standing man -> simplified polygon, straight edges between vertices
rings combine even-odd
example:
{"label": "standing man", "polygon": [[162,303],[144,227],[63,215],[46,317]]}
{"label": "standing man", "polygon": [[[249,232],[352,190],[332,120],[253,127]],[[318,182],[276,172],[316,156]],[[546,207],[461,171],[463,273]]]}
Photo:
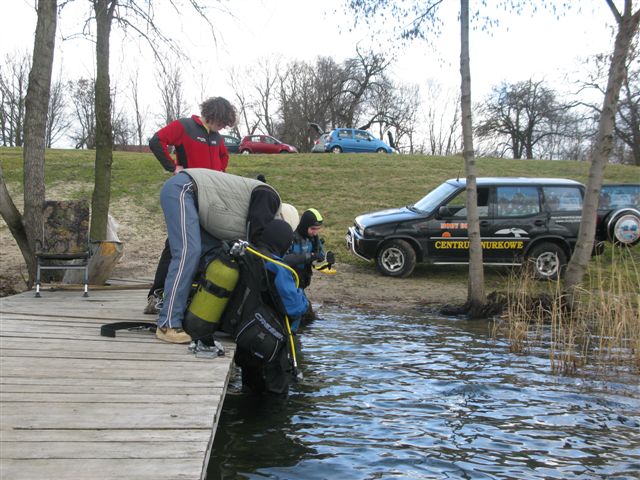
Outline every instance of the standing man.
{"label": "standing man", "polygon": [[[227,167],[229,156],[222,137],[218,132],[226,127],[236,125],[236,111],[232,104],[222,97],[213,97],[204,101],[200,107],[200,115],[194,115],[189,118],[181,118],[172,122],[154,134],[149,143],[150,149],[166,170],[175,174],[186,168],[202,168],[225,172]],[[164,288],[164,283],[171,257],[168,238],[158,264],[153,284],[148,294],[148,303],[144,310],[144,314],[156,314],[160,312],[155,304],[162,298],[160,293]],[[174,146],[176,159],[170,155],[169,146]]]}

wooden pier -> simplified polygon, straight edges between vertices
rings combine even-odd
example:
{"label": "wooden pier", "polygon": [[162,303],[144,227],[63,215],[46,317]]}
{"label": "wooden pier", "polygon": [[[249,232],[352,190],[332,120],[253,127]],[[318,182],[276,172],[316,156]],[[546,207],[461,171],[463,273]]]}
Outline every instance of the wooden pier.
{"label": "wooden pier", "polygon": [[146,289],[129,288],[92,290],[89,298],[83,298],[81,291],[43,291],[42,299],[29,292],[0,299],[0,478],[9,480],[32,479],[205,479],[208,460],[232,366],[233,344],[225,342],[226,356],[214,358],[198,358],[184,345],[165,344],[148,331],[130,332],[118,331],[116,338],[100,337],[100,325],[121,321],[155,321],[155,317],[142,314],[146,299]]}

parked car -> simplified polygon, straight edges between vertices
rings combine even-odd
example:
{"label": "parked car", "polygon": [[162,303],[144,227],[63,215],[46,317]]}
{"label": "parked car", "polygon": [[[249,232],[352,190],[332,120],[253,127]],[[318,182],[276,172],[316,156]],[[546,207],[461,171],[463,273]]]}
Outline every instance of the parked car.
{"label": "parked car", "polygon": [[368,132],[364,130],[349,128],[338,128],[331,131],[325,145],[325,151],[336,153],[369,153],[373,152],[382,153],[393,153],[396,151],[380,139],[378,139]]}
{"label": "parked car", "polygon": [[280,153],[298,153],[298,151],[295,147],[282,142],[273,137],[266,135],[250,135],[242,138],[239,149],[242,154],[263,153],[263,154]]}
{"label": "parked car", "polygon": [[[554,279],[561,275],[576,244],[582,210],[585,187],[577,181],[565,179],[525,178],[477,178],[477,188],[481,238],[484,262],[493,265],[520,265],[528,261],[532,261],[535,278]],[[440,264],[468,263],[469,244],[466,214],[466,179],[449,179],[413,205],[360,215],[348,230],[346,237],[347,246],[356,255],[366,260],[375,260],[380,273],[388,276],[405,277],[411,274],[417,262]],[[598,211],[598,224],[594,254],[601,253],[606,240],[621,246],[631,246],[640,242],[640,185],[602,186],[605,193],[610,192],[618,199],[614,206],[604,204]]]}
{"label": "parked car", "polygon": [[224,134],[220,136],[222,136],[226,147],[228,152],[231,153],[239,153],[240,139],[234,136],[228,135],[224,135]]}
{"label": "parked car", "polygon": [[324,134],[323,134],[315,141],[313,146],[311,150],[312,153],[325,153],[326,151],[325,146],[328,140],[329,136],[330,135],[326,133]]}

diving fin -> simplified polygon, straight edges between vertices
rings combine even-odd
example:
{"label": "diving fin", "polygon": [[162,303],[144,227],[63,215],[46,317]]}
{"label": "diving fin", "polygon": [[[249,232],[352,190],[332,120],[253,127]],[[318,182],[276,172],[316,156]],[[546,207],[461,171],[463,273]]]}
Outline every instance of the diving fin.
{"label": "diving fin", "polygon": [[333,267],[332,269],[332,264],[329,263],[325,261],[313,266],[315,270],[325,274],[331,275],[335,275],[337,272]]}

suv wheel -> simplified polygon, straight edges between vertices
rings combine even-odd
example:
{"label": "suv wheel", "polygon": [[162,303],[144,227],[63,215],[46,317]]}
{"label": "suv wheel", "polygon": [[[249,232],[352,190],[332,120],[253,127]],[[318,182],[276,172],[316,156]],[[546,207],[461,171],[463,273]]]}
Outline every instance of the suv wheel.
{"label": "suv wheel", "polygon": [[241,154],[245,155],[249,155],[251,152],[247,149],[243,149],[242,151],[241,149]]}
{"label": "suv wheel", "polygon": [[528,257],[533,266],[535,278],[543,280],[557,280],[562,274],[567,262],[567,255],[561,247],[553,243],[543,243],[536,246],[529,252]]}
{"label": "suv wheel", "polygon": [[342,148],[339,146],[335,146],[331,148],[331,152],[334,153],[342,153]]}
{"label": "suv wheel", "polygon": [[409,276],[414,270],[416,263],[416,256],[415,252],[409,243],[403,240],[395,239],[385,243],[379,251],[377,257],[377,266],[379,270],[383,275],[403,278]]}
{"label": "suv wheel", "polygon": [[387,153],[385,149],[383,148],[378,148],[376,151],[376,153]]}

